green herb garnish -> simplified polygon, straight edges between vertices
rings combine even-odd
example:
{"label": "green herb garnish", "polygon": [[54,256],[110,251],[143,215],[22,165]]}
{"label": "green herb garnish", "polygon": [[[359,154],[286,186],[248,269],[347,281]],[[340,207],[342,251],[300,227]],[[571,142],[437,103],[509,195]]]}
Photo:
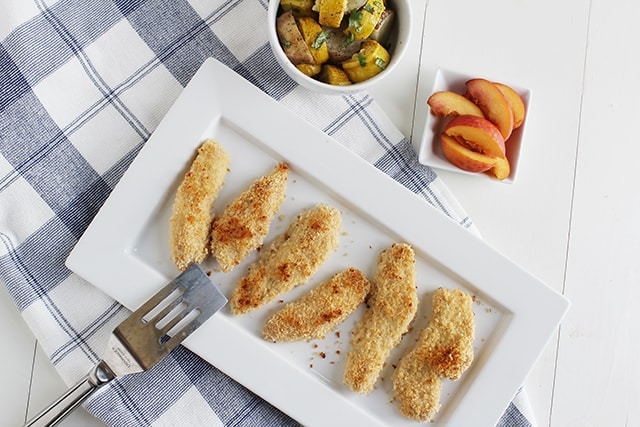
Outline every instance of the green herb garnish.
{"label": "green herb garnish", "polygon": [[311,47],[316,50],[320,49],[323,44],[328,40],[329,36],[328,32],[322,31],[317,34],[317,35],[314,41],[312,42]]}
{"label": "green herb garnish", "polygon": [[355,39],[355,35],[351,32],[349,32],[344,39],[341,44],[342,47],[345,47],[352,43]]}
{"label": "green herb garnish", "polygon": [[361,67],[365,67],[367,64],[366,60],[366,56],[359,53],[358,52],[357,56],[359,63],[359,64]]}
{"label": "green herb garnish", "polygon": [[279,39],[281,44],[283,47],[283,48],[287,49],[291,47],[291,42],[285,38],[280,37],[282,38]]}
{"label": "green herb garnish", "polygon": [[362,29],[362,23],[361,25],[362,17],[362,12],[358,10],[354,10],[350,13],[349,17],[348,24],[350,28],[353,28],[356,33],[361,31]]}
{"label": "green herb garnish", "polygon": [[386,61],[379,57],[376,57],[375,62],[374,60],[375,65],[384,70],[385,69],[387,65]]}

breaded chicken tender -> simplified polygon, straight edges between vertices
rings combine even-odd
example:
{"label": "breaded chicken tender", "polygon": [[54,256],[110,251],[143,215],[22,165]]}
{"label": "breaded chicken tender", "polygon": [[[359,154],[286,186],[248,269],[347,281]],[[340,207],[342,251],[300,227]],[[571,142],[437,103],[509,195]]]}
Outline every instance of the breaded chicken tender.
{"label": "breaded chicken tender", "polygon": [[300,214],[284,233],[275,238],[268,248],[262,250],[260,257],[255,263],[250,266],[247,274],[239,281],[230,298],[230,306],[234,314],[238,315],[243,314],[262,306],[279,295],[290,290],[294,287],[304,283],[319,269],[324,262],[338,247],[339,235],[341,227],[341,214],[337,209],[322,204]]}
{"label": "breaded chicken tender", "polygon": [[346,365],[343,380],[353,391],[363,394],[371,392],[390,353],[406,332],[416,313],[418,304],[415,274],[415,256],[412,247],[404,243],[395,243],[380,254],[367,303],[368,307],[363,317],[352,332],[350,350],[347,355]]}
{"label": "breaded chicken tender", "polygon": [[222,187],[224,178],[228,172],[230,160],[228,154],[218,142],[209,139],[202,143],[192,164],[179,187],[176,194],[169,226],[169,242],[172,259],[179,270],[185,270],[190,264],[202,262],[208,253],[208,247],[211,225],[213,218],[212,206]]}
{"label": "breaded chicken tender", "polygon": [[445,377],[456,381],[473,361],[474,317],[472,306],[472,298],[466,293],[460,290],[441,289],[434,291],[432,317],[413,348],[403,355],[392,377],[395,399],[398,403],[401,412],[404,416],[417,421],[431,421],[440,408],[441,378]]}
{"label": "breaded chicken tender", "polygon": [[284,201],[289,169],[286,163],[279,163],[271,173],[258,179],[248,188],[244,191],[214,220],[211,233],[211,253],[217,259],[220,269],[224,272],[229,272],[251,252],[261,245],[269,232],[270,224]]}
{"label": "breaded chicken tender", "polygon": [[322,339],[348,317],[364,300],[370,289],[370,283],[362,272],[355,268],[351,267],[337,274],[327,281],[303,295],[300,299],[287,304],[281,309],[274,313],[266,322],[263,329],[263,335],[266,340],[277,342],[318,339]]}

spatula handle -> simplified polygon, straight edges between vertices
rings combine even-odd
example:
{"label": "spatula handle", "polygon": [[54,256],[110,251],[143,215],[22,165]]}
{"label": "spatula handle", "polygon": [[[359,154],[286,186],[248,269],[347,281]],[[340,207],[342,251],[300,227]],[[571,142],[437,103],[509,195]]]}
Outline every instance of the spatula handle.
{"label": "spatula handle", "polygon": [[111,372],[104,362],[100,362],[80,381],[58,399],[28,422],[24,427],[47,427],[56,425],[97,390],[105,384],[109,382],[115,377]]}

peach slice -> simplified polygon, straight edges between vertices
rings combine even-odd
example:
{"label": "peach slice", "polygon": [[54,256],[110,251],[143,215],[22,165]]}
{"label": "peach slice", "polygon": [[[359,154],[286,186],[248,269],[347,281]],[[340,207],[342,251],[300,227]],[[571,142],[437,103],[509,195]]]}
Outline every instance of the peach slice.
{"label": "peach slice", "polygon": [[468,172],[484,172],[492,169],[496,164],[499,159],[473,151],[459,143],[456,139],[442,132],[441,137],[441,146],[444,154],[449,161],[454,165]]}
{"label": "peach slice", "polygon": [[497,127],[487,119],[469,115],[464,115],[453,118],[444,128],[443,133],[452,138],[458,143],[473,151],[490,157],[501,158],[505,157],[505,141]]}
{"label": "peach slice", "polygon": [[482,111],[485,117],[495,124],[500,131],[505,140],[510,136],[514,125],[514,117],[512,109],[507,99],[498,88],[498,87],[488,80],[480,78],[475,78],[466,82],[467,92],[467,97],[473,101]]}
{"label": "peach slice", "polygon": [[431,107],[431,112],[437,116],[443,116],[445,117],[452,116],[471,115],[483,118],[485,117],[480,108],[467,98],[457,93],[450,91],[439,91],[434,93],[428,98],[427,103]]}
{"label": "peach slice", "polygon": [[494,176],[499,180],[503,180],[507,178],[511,173],[510,164],[507,158],[503,158],[495,159],[497,160],[495,164],[492,168],[488,170],[488,173]]}
{"label": "peach slice", "polygon": [[502,83],[497,82],[493,82],[503,94],[506,98],[510,105],[513,112],[514,118],[514,129],[520,127],[524,120],[526,109],[524,102],[520,95],[511,87]]}

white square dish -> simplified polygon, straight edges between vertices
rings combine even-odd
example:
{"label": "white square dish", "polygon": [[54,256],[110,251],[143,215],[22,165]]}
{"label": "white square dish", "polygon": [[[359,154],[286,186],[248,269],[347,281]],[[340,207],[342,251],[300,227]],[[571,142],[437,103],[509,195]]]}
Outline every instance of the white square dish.
{"label": "white square dish", "polygon": [[[526,108],[526,116],[522,125],[515,129],[506,142],[506,154],[509,161],[511,170],[509,176],[503,180],[499,180],[485,173],[469,172],[454,166],[443,154],[440,142],[440,134],[450,119],[436,116],[432,114],[431,109],[427,106],[427,116],[419,150],[419,163],[435,168],[460,173],[480,178],[508,184],[514,183],[517,177],[521,151],[525,135],[531,101],[531,90],[506,82],[502,82],[509,85],[521,96]],[[466,91],[465,82],[479,76],[438,68],[436,72],[433,86],[431,90],[426,96],[424,103],[435,92],[448,90],[463,95]]]}
{"label": "white square dish", "polygon": [[[261,335],[263,322],[283,301],[276,301],[252,313],[235,318],[226,306],[184,342],[187,347],[304,425],[415,426],[415,422],[402,417],[393,401],[390,378],[394,364],[430,318],[431,292],[439,287],[461,288],[475,296],[474,312],[476,320],[475,361],[458,382],[444,381],[441,409],[433,425],[494,425],[522,383],[568,309],[569,302],[417,196],[326,135],[305,122],[216,60],[208,59],[199,70],[138,155],[66,261],[69,268],[132,310],[178,273],[170,258],[168,244],[168,225],[174,194],[198,147],[205,138],[216,138],[230,154],[231,167],[214,208],[217,213],[256,178],[269,171],[278,161],[286,161],[291,169],[286,199],[266,241],[283,232],[299,212],[321,202],[335,206],[341,211],[343,228],[339,248],[308,283],[281,297],[288,302],[343,269],[354,265],[371,278],[379,252],[398,240],[412,244],[415,250],[420,305],[413,329],[392,353],[375,390],[364,397],[352,392],[342,383],[344,356],[349,348],[350,329],[362,314],[363,306],[324,340],[276,344],[265,341]],[[228,274],[221,273],[212,259],[202,265],[211,272],[212,281],[228,296],[248,265],[257,258],[255,253]]]}

